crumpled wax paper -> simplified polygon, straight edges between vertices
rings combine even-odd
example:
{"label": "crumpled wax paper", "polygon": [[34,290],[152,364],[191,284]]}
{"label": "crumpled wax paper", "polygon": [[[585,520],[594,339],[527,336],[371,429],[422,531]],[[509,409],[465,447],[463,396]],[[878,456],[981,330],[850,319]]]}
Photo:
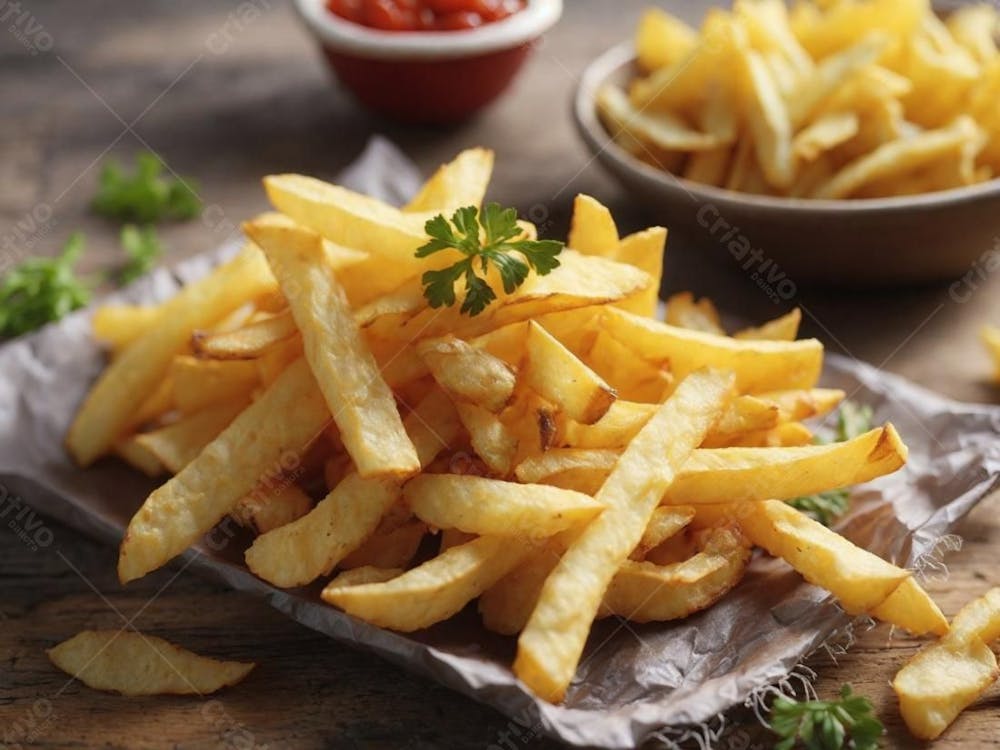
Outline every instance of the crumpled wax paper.
{"label": "crumpled wax paper", "polygon": [[[789,673],[800,661],[850,622],[826,593],[805,583],[782,562],[758,556],[742,584],[714,607],[678,623],[627,625],[613,619],[597,623],[565,703],[553,706],[531,696],[509,670],[516,642],[487,633],[472,610],[427,631],[407,636],[374,628],[320,602],[314,590],[279,590],[255,578],[244,568],[239,549],[218,553],[203,545],[185,555],[191,568],[264,598],[288,616],[339,641],[363,648],[496,708],[524,726],[574,745],[631,748],[667,729],[706,722]],[[874,407],[876,422],[893,421],[911,449],[906,469],[858,490],[843,532],[857,543],[898,564],[913,566],[977,503],[1000,484],[1000,408],[954,402],[865,364],[829,355],[822,384],[845,389],[856,400]],[[104,363],[104,355],[89,335],[89,311],[81,311],[35,334],[0,347],[0,482],[37,509],[114,545],[153,484],[122,463],[108,459],[85,471],[76,468],[63,450],[63,438],[77,406]],[[388,142],[377,138],[340,181],[397,203],[413,193],[421,180],[414,166]],[[236,249],[234,245],[187,262],[172,271],[159,270],[113,297],[113,301],[153,303],[171,296],[181,283],[199,277]]]}

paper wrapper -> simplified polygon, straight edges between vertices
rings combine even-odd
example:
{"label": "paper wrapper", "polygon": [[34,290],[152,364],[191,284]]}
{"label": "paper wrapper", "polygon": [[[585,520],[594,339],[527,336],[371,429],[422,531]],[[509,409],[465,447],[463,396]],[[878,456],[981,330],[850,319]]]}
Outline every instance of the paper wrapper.
{"label": "paper wrapper", "polygon": [[[510,672],[516,642],[484,632],[473,610],[424,632],[405,636],[366,625],[320,602],[315,589],[281,591],[255,578],[243,566],[237,539],[221,552],[206,543],[186,555],[191,568],[263,597],[288,616],[339,641],[361,647],[499,709],[521,725],[575,745],[628,749],[672,729],[705,723],[785,675],[850,621],[825,592],[806,584],[782,562],[758,556],[742,584],[712,609],[677,623],[634,625],[612,619],[597,623],[565,704],[552,706],[531,696]],[[856,543],[898,564],[914,567],[961,518],[997,485],[1000,472],[1000,409],[953,402],[864,364],[829,355],[822,384],[845,389],[856,401],[872,405],[877,422],[893,421],[911,450],[907,468],[855,493],[853,511],[841,529]],[[103,352],[90,338],[87,311],[0,348],[0,482],[37,509],[109,543],[118,543],[129,519],[153,485],[117,460],[107,460],[84,472],[74,467],[63,450],[63,437],[78,404],[104,364]],[[351,185],[396,202],[413,193],[420,180],[413,166],[388,143],[377,139],[346,175]],[[187,262],[172,273],[162,269],[116,296],[117,301],[152,303],[169,297],[181,283],[199,277],[235,247]]]}

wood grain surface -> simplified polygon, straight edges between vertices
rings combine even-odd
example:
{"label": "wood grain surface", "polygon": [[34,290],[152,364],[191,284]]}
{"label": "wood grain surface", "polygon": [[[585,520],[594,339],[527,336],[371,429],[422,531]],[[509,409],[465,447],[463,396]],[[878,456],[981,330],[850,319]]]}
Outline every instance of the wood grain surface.
{"label": "wood grain surface", "polygon": [[[267,205],[258,178],[270,172],[295,170],[330,178],[356,155],[373,132],[398,142],[427,171],[470,144],[493,147],[499,158],[491,197],[532,213],[546,234],[564,234],[573,194],[589,192],[611,206],[625,232],[656,222],[595,165],[575,136],[568,114],[571,91],[588,60],[628,35],[644,3],[568,0],[564,20],[546,39],[507,97],[475,121],[452,129],[409,129],[366,114],[335,87],[288,3],[271,0],[146,2],[37,0],[19,5],[32,24],[0,25],[0,246],[4,265],[24,253],[53,253],[74,228],[88,234],[87,270],[108,269],[121,261],[116,227],[87,212],[102,159],[152,148],[179,174],[195,176],[209,210],[203,220],[163,228],[169,263],[221,244],[245,218]],[[0,537],[0,733],[8,747],[525,748],[553,747],[489,709],[298,626],[261,602],[171,568],[122,589],[114,577],[115,551],[49,521],[53,543],[34,551],[4,522]],[[805,310],[805,334],[820,336],[829,349],[879,365],[958,399],[998,402],[1000,394],[989,382],[990,364],[976,337],[984,321],[999,322],[1000,274],[974,268],[963,282],[915,288],[872,291],[801,288],[794,302]],[[83,628],[122,626],[126,622],[208,655],[257,659],[261,665],[244,684],[208,702],[179,698],[122,699],[93,692],[50,667],[43,650]],[[832,697],[845,681],[872,697],[889,731],[886,748],[918,747],[899,722],[888,681],[919,644],[880,627],[863,634],[845,656],[814,659],[819,695]],[[731,257],[705,237],[671,237],[664,288],[712,295],[728,314],[750,321],[770,317],[779,311]],[[951,575],[935,579],[929,587],[947,613],[999,582],[1000,501],[993,497],[958,529],[965,546],[947,557]],[[995,690],[964,715],[935,748],[1000,747],[1000,694]],[[772,744],[750,717],[737,717],[737,728],[721,746],[746,750]],[[709,5],[690,0],[669,5],[694,21]]]}

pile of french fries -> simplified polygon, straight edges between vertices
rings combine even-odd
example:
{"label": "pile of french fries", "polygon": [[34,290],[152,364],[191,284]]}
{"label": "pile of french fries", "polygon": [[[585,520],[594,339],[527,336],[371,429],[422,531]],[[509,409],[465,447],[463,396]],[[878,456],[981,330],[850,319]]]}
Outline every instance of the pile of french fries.
{"label": "pile of french fries", "polygon": [[668,172],[701,183],[754,194],[832,199],[911,195],[970,185],[991,179],[1000,169],[1000,52],[995,41],[1000,28],[996,6],[985,3],[962,6],[942,20],[933,11],[930,0],[836,0],[796,2],[789,11],[783,0],[735,0],[732,12],[712,8],[698,31],[660,9],[651,9],[642,17],[635,36],[639,73],[625,91],[609,83],[597,95],[598,110],[615,141],[634,156]]}
{"label": "pile of french fries", "polygon": [[[157,307],[106,307],[94,313],[94,333],[111,348],[111,361],[84,402],[67,437],[68,450],[83,467],[114,453],[151,476],[169,476],[137,509],[121,545],[118,572],[124,583],[162,567],[230,518],[254,535],[244,554],[248,570],[277,587],[296,587],[323,581],[322,600],[352,616],[399,632],[428,628],[477,601],[486,628],[519,637],[514,672],[532,691],[551,702],[564,699],[595,619],[613,615],[639,622],[675,620],[709,607],[740,582],[755,546],[786,560],[808,580],[832,592],[851,615],[865,613],[918,634],[948,632],[948,622],[908,571],[880,559],[782,501],[871,480],[900,469],[908,451],[890,424],[842,443],[816,445],[804,420],[830,413],[845,395],[817,387],[824,351],[817,340],[797,340],[798,312],[729,337],[710,302],[678,294],[657,318],[665,229],[655,227],[621,238],[608,210],[587,195],[577,197],[568,242],[551,274],[534,276],[472,318],[453,307],[430,308],[422,293],[420,275],[447,257],[416,258],[428,217],[482,202],[493,166],[492,152],[474,148],[440,168],[410,204],[401,209],[309,177],[279,174],[263,181],[275,209],[245,224],[249,241],[236,257]],[[242,668],[229,665],[221,684]]]}

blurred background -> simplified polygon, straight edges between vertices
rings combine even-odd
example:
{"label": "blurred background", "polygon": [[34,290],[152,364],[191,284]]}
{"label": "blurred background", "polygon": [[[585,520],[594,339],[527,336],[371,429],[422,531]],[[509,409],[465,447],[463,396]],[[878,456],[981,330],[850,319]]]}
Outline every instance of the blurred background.
{"label": "blurred background", "polygon": [[[647,1],[567,0],[559,23],[538,42],[524,70],[502,98],[465,124],[446,127],[403,125],[365,111],[333,80],[315,42],[288,0],[97,2],[0,2],[0,247],[22,253],[54,254],[73,229],[85,232],[89,246],[80,267],[85,271],[105,267],[119,252],[117,226],[88,212],[102,162],[115,155],[130,165],[136,152],[152,150],[176,173],[194,178],[207,209],[199,220],[160,226],[167,264],[220,245],[247,218],[267,207],[259,178],[267,173],[295,171],[330,179],[359,154],[372,134],[382,134],[396,143],[427,173],[465,147],[480,145],[496,150],[497,162],[489,198],[517,207],[549,236],[564,237],[574,194],[590,193],[611,208],[623,234],[663,220],[640,206],[595,162],[577,136],[570,115],[571,96],[588,61],[630,36]],[[818,289],[799,285],[794,298],[777,305],[708,232],[702,237],[669,237],[664,291],[688,290],[713,297],[724,312],[743,322],[767,320],[798,304],[804,310],[803,334],[819,336],[830,349],[903,373],[924,385],[966,400],[993,400],[990,359],[977,340],[978,327],[989,320],[1000,282],[992,272],[973,268],[967,281],[911,288],[871,290]],[[699,0],[658,3],[695,24],[712,4]]]}

